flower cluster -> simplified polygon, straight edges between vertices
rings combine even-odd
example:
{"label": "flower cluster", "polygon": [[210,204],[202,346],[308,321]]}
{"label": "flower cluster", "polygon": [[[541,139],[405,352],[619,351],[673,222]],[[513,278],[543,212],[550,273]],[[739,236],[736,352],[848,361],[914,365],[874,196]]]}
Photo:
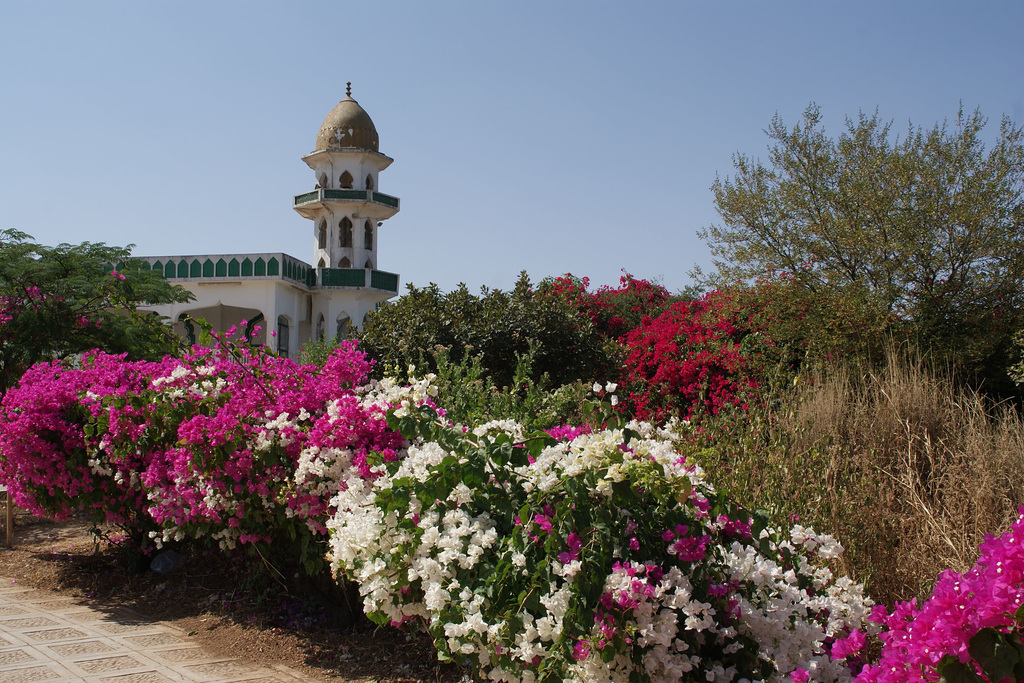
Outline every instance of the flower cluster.
{"label": "flower cluster", "polygon": [[595,326],[601,335],[609,339],[618,340],[635,328],[646,318],[658,316],[670,302],[670,292],[662,286],[624,272],[617,287],[603,286],[593,291],[588,291],[589,277],[580,278],[567,274],[554,279],[546,284],[545,292],[563,298],[576,306]]}
{"label": "flower cluster", "polygon": [[210,349],[197,347],[181,358],[168,357],[159,362],[128,362],[122,357],[97,352],[84,357],[79,366],[57,363],[34,366],[0,403],[0,469],[18,504],[35,513],[62,516],[78,510],[88,512],[96,523],[115,523],[146,534],[156,545],[184,538],[210,538],[224,548],[286,537],[300,544],[307,570],[316,571],[323,549],[308,540],[325,537],[329,501],[352,471],[365,480],[374,476],[366,459],[370,452],[397,459],[404,440],[385,424],[384,410],[416,393],[366,385],[371,362],[348,341],[333,352],[323,367],[301,365],[243,344],[224,343]]}
{"label": "flower cluster", "polygon": [[638,418],[662,421],[672,416],[687,418],[701,410],[715,414],[725,405],[742,405],[746,394],[758,386],[757,362],[741,343],[746,332],[727,308],[728,296],[714,291],[697,300],[674,303],[657,318],[645,321],[624,338],[627,354],[623,382],[627,388],[629,401]]}
{"label": "flower cluster", "polygon": [[432,636],[442,656],[474,665],[493,681],[673,681],[690,676],[710,681],[757,680],[783,681],[807,675],[821,681],[849,681],[851,672],[834,644],[866,629],[871,604],[857,583],[833,577],[828,565],[842,550],[831,538],[798,526],[784,533],[741,512],[706,484],[701,468],[684,455],[671,434],[641,423],[556,438],[549,433],[523,434],[519,425],[493,422],[473,430],[449,426],[429,406],[423,406],[387,417],[411,442],[403,460],[374,459],[373,478],[350,478],[331,504],[337,511],[329,522],[331,567],[358,583],[366,614],[380,623],[423,625]]}
{"label": "flower cluster", "polygon": [[911,681],[939,681],[944,668],[957,669],[963,677],[954,680],[979,681],[1022,680],[1024,665],[1019,665],[1020,637],[1024,623],[1024,508],[1017,522],[1001,537],[986,536],[977,565],[964,574],[948,570],[940,575],[931,595],[919,608],[914,601],[898,603],[890,614],[880,605],[870,617],[886,627],[880,635],[884,649],[877,662],[866,667],[856,679],[857,683],[901,683]]}

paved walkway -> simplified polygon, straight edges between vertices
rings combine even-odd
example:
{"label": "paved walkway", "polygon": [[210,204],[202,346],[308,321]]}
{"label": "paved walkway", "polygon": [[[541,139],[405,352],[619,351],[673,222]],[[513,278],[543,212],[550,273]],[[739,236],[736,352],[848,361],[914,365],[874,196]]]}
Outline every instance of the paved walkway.
{"label": "paved walkway", "polygon": [[241,660],[210,656],[179,630],[130,611],[105,609],[87,600],[64,597],[55,593],[25,587],[8,579],[0,579],[0,683],[163,683],[167,682],[238,683],[291,683],[310,680],[285,666],[263,667]]}

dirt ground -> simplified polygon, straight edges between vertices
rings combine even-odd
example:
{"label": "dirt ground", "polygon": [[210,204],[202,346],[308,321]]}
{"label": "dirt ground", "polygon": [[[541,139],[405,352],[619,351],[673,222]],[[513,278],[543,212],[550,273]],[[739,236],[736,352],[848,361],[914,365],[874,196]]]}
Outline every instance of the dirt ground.
{"label": "dirt ground", "polygon": [[394,629],[381,629],[364,619],[343,625],[329,607],[295,595],[266,581],[253,581],[240,561],[227,561],[212,553],[192,553],[179,568],[165,574],[127,571],[112,547],[96,542],[88,523],[72,520],[60,522],[39,519],[19,511],[15,520],[14,548],[0,547],[0,576],[70,596],[85,597],[114,606],[124,606],[182,630],[213,654],[229,655],[259,663],[279,663],[305,673],[311,681],[329,680],[368,683],[451,683],[471,680],[464,669],[439,662],[430,639],[408,636]]}

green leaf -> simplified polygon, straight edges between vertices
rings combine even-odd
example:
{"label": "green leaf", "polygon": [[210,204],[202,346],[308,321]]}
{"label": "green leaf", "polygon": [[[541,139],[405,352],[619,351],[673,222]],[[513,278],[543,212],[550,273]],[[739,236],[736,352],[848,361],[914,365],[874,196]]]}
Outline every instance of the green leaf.
{"label": "green leaf", "polygon": [[1013,677],[1013,670],[1019,659],[1018,651],[1004,634],[993,628],[986,628],[981,630],[970,639],[968,647],[969,653],[989,679],[996,682]]}
{"label": "green leaf", "polygon": [[940,683],[985,683],[982,679],[978,677],[973,668],[963,664],[954,657],[948,655],[939,662],[937,670],[940,675]]}

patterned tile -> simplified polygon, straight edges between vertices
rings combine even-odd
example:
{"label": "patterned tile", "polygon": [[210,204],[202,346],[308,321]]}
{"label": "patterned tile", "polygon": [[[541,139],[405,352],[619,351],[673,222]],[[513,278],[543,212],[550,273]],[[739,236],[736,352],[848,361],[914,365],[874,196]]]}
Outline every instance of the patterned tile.
{"label": "patterned tile", "polygon": [[69,627],[51,629],[25,632],[23,635],[32,640],[39,642],[48,642],[86,637],[88,634],[84,631]]}
{"label": "patterned tile", "polygon": [[49,646],[50,650],[65,658],[70,658],[79,655],[84,655],[113,651],[115,648],[110,645],[99,640],[85,640],[68,643],[60,643]]}
{"label": "patterned tile", "polygon": [[62,616],[80,623],[92,623],[109,617],[110,615],[90,609],[78,612],[69,612],[62,615]]}
{"label": "patterned tile", "polygon": [[122,640],[126,641],[134,647],[146,648],[186,644],[188,641],[174,634],[166,632],[159,632],[150,634],[122,636]]}
{"label": "patterned tile", "polygon": [[0,621],[0,628],[16,630],[49,626],[56,626],[60,623],[42,615],[22,618],[13,618]]}
{"label": "patterned tile", "polygon": [[0,651],[0,666],[5,666],[33,662],[38,659],[28,652],[21,649],[12,650]]}
{"label": "patterned tile", "polygon": [[171,679],[157,672],[151,671],[106,677],[99,679],[105,683],[174,683]]}
{"label": "patterned tile", "polygon": [[146,630],[150,630],[154,628],[152,624],[111,622],[109,623],[100,622],[95,625],[95,628],[109,634],[123,634]]}
{"label": "patterned tile", "polygon": [[212,658],[199,647],[191,647],[187,648],[149,651],[149,654],[156,659],[173,663],[190,662]]}
{"label": "patterned tile", "polygon": [[231,661],[225,661],[185,666],[188,671],[212,677],[220,676],[224,677],[231,676],[236,676],[250,673],[257,667],[240,661],[233,660]]}
{"label": "patterned tile", "polygon": [[38,681],[45,681],[57,679],[63,676],[48,666],[40,666],[28,668],[15,669],[4,671],[2,673],[4,683],[34,683]]}
{"label": "patterned tile", "polygon": [[136,659],[127,655],[118,655],[116,656],[106,657],[95,659],[75,661],[75,665],[84,670],[90,673],[101,673],[142,667],[144,664]]}
{"label": "patterned tile", "polygon": [[37,600],[29,601],[27,604],[42,610],[51,612],[60,611],[64,611],[69,609],[81,607],[81,603],[77,600],[73,598],[55,598],[47,600]]}

